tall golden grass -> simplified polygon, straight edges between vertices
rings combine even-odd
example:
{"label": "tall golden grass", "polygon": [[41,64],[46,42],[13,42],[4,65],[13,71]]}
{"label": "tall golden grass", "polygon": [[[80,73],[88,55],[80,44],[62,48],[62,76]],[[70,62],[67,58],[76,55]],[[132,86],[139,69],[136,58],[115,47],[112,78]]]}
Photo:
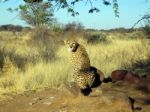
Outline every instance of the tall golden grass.
{"label": "tall golden grass", "polygon": [[[0,33],[0,40],[1,38],[0,45],[0,53],[4,53],[3,58],[8,60],[7,62],[3,61],[1,70],[0,71],[0,96],[1,98],[3,93],[13,92],[18,93],[29,90],[35,90],[39,88],[50,87],[58,87],[65,82],[73,80],[72,79],[72,77],[71,66],[68,59],[68,52],[65,45],[60,45],[60,47],[56,52],[56,57],[57,57],[54,61],[48,62],[43,61],[41,57],[37,57],[40,55],[37,48],[35,47],[28,46],[28,40],[22,38],[26,35],[20,36],[16,38],[11,38],[12,34],[2,32],[3,34]],[[85,39],[86,38],[78,38],[79,42],[85,46],[90,58],[91,62],[92,65],[95,66],[103,71],[106,77],[109,76],[112,71],[116,69],[130,69],[132,70],[134,66],[137,62],[146,63],[150,58],[150,46],[147,39],[137,39],[139,38],[133,39],[122,39],[112,34],[107,36],[107,40],[109,40],[109,43],[88,44],[87,43]],[[24,62],[24,68],[23,70],[18,67],[19,65],[16,64],[18,58],[17,57],[25,59]],[[5,66],[9,63],[14,70],[10,69],[10,71],[8,70],[6,74],[3,70],[4,66]],[[34,58],[35,59],[33,60],[38,62],[34,63],[32,58]],[[5,37],[3,36],[7,36],[7,38]],[[13,60],[13,58],[15,59],[17,60]],[[26,37],[29,38],[30,40],[30,37]]]}

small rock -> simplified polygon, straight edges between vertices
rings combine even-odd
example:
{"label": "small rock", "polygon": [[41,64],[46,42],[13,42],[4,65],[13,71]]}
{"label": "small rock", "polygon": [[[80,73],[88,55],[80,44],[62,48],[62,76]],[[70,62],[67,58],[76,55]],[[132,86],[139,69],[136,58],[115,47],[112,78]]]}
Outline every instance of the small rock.
{"label": "small rock", "polygon": [[37,102],[30,102],[29,105],[33,105]]}
{"label": "small rock", "polygon": [[32,100],[34,101],[38,101],[43,99],[39,97],[34,98]]}
{"label": "small rock", "polygon": [[54,99],[54,96],[53,96],[51,97],[50,98],[50,99]]}
{"label": "small rock", "polygon": [[43,100],[39,97],[35,97],[37,98],[33,98],[32,100],[33,101],[29,103],[29,105],[33,105],[37,103],[38,101]]}
{"label": "small rock", "polygon": [[43,104],[47,105],[51,105],[53,103],[49,102],[44,102]]}

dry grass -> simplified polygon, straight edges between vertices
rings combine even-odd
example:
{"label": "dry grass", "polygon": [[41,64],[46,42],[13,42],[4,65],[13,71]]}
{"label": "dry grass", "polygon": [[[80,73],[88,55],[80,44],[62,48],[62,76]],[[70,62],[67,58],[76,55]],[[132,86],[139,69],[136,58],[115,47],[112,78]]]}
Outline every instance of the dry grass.
{"label": "dry grass", "polygon": [[[61,48],[56,51],[56,57],[55,61],[47,62],[43,61],[43,58],[41,58],[38,50],[37,47],[31,47],[31,46],[27,44],[30,39],[29,36],[27,40],[22,37],[26,37],[24,35],[18,38],[11,38],[12,34],[2,32],[3,34],[0,33],[0,40],[1,38],[0,45],[0,61],[2,66],[0,72],[0,96],[5,93],[12,92],[19,93],[28,90],[34,90],[38,88],[51,87],[56,87],[60,86],[64,82],[72,80],[71,68],[69,63],[68,56],[68,51],[67,51],[65,46],[61,44]],[[87,44],[86,40],[82,38],[79,39],[79,42],[85,46],[88,52],[89,56],[91,60],[91,64],[102,70],[105,74],[105,76],[109,76],[111,72],[116,69],[133,69],[135,64],[139,62],[143,63],[143,64],[147,62],[150,58],[150,46],[147,40],[145,39],[121,39],[115,35],[111,34],[107,38],[110,42],[106,44],[105,43],[93,44]],[[16,69],[12,72],[8,72],[6,75],[2,70],[4,66],[5,65],[4,60],[6,57],[10,57],[9,63],[11,63],[13,69]],[[22,66],[22,64],[24,65],[24,69],[22,70],[20,66]],[[7,35],[7,38],[3,38]]]}
{"label": "dry grass", "polygon": [[148,51],[150,50],[150,46],[148,44],[146,40],[127,40],[113,39],[111,44],[101,44],[93,46],[88,46],[87,48],[90,55],[91,60],[92,64],[92,65],[96,66],[104,71],[105,75],[110,75],[111,72],[116,69],[126,69],[133,70],[134,68],[134,64],[136,64],[138,62],[144,63],[143,64],[147,62],[150,56],[150,54]]}

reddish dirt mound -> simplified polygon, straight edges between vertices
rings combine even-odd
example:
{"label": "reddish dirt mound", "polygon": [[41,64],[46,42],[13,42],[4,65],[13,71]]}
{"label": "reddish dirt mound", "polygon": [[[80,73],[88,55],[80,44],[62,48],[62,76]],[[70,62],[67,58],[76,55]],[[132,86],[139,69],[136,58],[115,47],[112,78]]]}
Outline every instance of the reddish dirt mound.
{"label": "reddish dirt mound", "polygon": [[119,82],[120,81],[131,84],[136,84],[136,87],[141,90],[149,93],[150,91],[150,75],[145,75],[141,77],[139,75],[129,71],[125,70],[116,70],[112,72],[111,75],[112,82]]}

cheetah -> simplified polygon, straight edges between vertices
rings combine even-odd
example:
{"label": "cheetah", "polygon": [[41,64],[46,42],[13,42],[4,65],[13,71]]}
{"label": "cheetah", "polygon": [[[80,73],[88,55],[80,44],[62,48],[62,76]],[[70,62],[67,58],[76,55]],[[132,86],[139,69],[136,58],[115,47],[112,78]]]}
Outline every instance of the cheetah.
{"label": "cheetah", "polygon": [[66,43],[69,53],[70,51],[69,55],[69,59],[74,70],[77,71],[81,69],[82,67],[82,69],[86,69],[90,67],[90,60],[87,53],[85,49],[82,45],[78,44],[78,42],[74,40],[65,40],[65,45]]}
{"label": "cheetah", "polygon": [[104,75],[101,71],[96,68],[92,66],[91,66],[89,57],[87,53],[85,48],[75,40],[71,39],[68,39],[64,41],[67,46],[67,47],[69,51],[69,59],[73,69],[73,77],[75,81],[81,90],[84,95],[88,95],[92,90],[91,88],[96,87],[98,87],[104,79]]}

